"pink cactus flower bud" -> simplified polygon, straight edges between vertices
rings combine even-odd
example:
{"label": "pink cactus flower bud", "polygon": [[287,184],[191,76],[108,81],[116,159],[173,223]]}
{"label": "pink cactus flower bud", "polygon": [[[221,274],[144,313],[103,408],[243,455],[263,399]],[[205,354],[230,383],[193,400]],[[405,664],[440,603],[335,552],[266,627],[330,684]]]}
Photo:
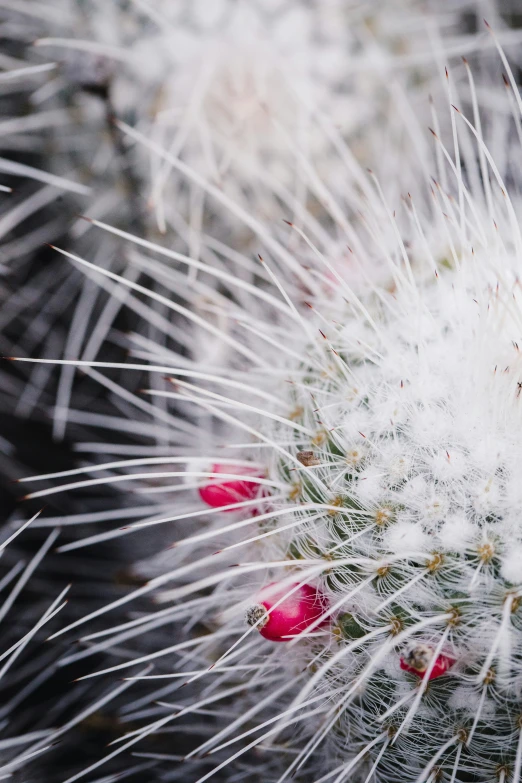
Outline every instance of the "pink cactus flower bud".
{"label": "pink cactus flower bud", "polygon": [[[251,606],[246,613],[246,620],[248,624],[256,626],[262,636],[272,641],[279,642],[289,641],[317,621],[327,609],[327,602],[325,596],[314,587],[307,584],[303,585],[286,597],[297,585],[293,584],[278,587],[277,583],[271,583],[261,590],[257,599],[257,603]],[[323,625],[328,622],[327,618],[318,625]],[[272,609],[277,604],[276,608]]]}
{"label": "pink cactus flower bud", "polygon": [[[403,652],[400,661],[400,667],[404,670],[422,677],[431,664],[434,652],[432,648],[424,644],[415,644]],[[446,673],[451,666],[455,663],[455,658],[447,654],[439,653],[428,678],[430,680],[436,679]]]}
{"label": "pink cactus flower bud", "polygon": [[[209,480],[209,483],[199,489],[199,495],[206,504],[213,508],[218,508],[250,499],[254,499],[259,492],[259,483],[243,479],[223,479],[214,478]],[[263,474],[258,469],[245,466],[218,464],[212,465],[211,472],[217,473],[241,475],[262,478]]]}

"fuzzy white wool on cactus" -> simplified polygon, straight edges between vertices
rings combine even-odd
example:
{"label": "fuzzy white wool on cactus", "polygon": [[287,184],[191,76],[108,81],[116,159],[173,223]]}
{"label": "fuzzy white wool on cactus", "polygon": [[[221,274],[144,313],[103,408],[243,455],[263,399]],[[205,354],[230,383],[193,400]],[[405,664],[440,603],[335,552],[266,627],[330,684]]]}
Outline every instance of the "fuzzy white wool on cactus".
{"label": "fuzzy white wool on cactus", "polygon": [[[378,181],[368,175],[353,254],[364,271],[356,291],[323,253],[316,252],[317,268],[298,274],[277,242],[251,285],[230,275],[220,280],[230,296],[222,296],[207,320],[178,303],[191,303],[199,281],[189,277],[170,299],[75,256],[74,262],[173,310],[202,335],[227,343],[226,363],[212,367],[136,336],[129,373],[143,365],[172,379],[164,388],[147,390],[150,400],[167,400],[173,408],[159,409],[165,427],[175,427],[187,454],[119,460],[60,473],[74,482],[32,493],[33,497],[99,483],[127,485],[169,504],[183,492],[184,503],[114,534],[125,534],[154,525],[176,525],[175,544],[158,562],[143,565],[154,578],[136,594],[151,593],[195,633],[190,639],[116,664],[104,673],[120,672],[138,663],[180,654],[177,670],[144,677],[190,681],[201,684],[201,697],[193,704],[151,704],[152,722],[125,735],[120,752],[178,718],[223,700],[231,720],[189,755],[193,760],[217,758],[216,765],[196,767],[200,783],[257,748],[264,780],[369,781],[406,783],[520,781],[522,752],[520,705],[522,670],[520,479],[522,413],[520,264],[522,259],[521,208],[516,188],[509,188],[482,137],[477,112],[470,119],[454,109],[455,131],[448,149],[436,133],[435,144],[446,163],[421,203],[409,197],[397,212],[383,200]],[[165,621],[160,613],[105,632],[115,645]],[[196,424],[174,420],[175,405],[204,411],[213,424],[202,433]],[[205,503],[188,492],[220,486],[220,502]],[[185,469],[194,441],[203,444],[198,468]],[[292,224],[298,248],[315,248],[307,233]],[[114,392],[143,411],[143,400],[113,385]],[[374,253],[388,271],[377,279],[370,274]],[[165,281],[163,262],[154,260],[147,270]],[[261,638],[272,619],[276,641]],[[143,246],[141,239],[120,232],[121,240]],[[64,631],[111,609],[109,605]],[[156,258],[169,253],[155,245]],[[518,91],[514,126],[519,125]],[[101,478],[81,478],[101,470]],[[99,372],[94,361],[84,367]],[[269,603],[265,587],[274,589]]]}

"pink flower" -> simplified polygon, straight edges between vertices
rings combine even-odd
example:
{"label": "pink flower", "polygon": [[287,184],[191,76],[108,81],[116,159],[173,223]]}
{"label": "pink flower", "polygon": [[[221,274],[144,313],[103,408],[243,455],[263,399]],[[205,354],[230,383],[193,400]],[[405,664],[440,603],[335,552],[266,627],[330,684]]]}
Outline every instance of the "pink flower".
{"label": "pink flower", "polygon": [[[255,498],[259,491],[259,483],[245,479],[224,479],[212,478],[209,483],[199,489],[199,495],[206,504],[213,508],[219,508]],[[211,473],[218,473],[251,476],[262,479],[263,474],[256,468],[244,466],[218,464],[212,466]]]}
{"label": "pink flower", "polygon": [[[328,605],[325,596],[314,587],[308,584],[302,585],[296,589],[297,584],[287,584],[279,588],[277,583],[271,583],[261,590],[256,603],[247,610],[246,619],[250,625],[256,625],[261,635],[270,640],[278,642],[289,641],[321,618]],[[327,617],[317,625],[323,625],[328,621]]]}
{"label": "pink flower", "polygon": [[[432,648],[424,644],[416,644],[404,652],[400,660],[400,667],[404,670],[422,677],[431,664],[434,652]],[[442,653],[438,655],[429,675],[428,680],[432,680],[444,675],[455,662],[455,658]]]}

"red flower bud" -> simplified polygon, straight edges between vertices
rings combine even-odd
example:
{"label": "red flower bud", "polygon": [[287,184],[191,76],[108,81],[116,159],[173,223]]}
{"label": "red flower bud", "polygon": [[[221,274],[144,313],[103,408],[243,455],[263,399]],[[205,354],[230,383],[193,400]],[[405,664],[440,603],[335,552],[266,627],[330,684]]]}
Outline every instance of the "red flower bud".
{"label": "red flower bud", "polygon": [[[302,585],[290,594],[286,595],[295,588],[297,584],[289,584],[281,587],[276,583],[271,583],[261,590],[256,603],[247,610],[246,619],[251,626],[259,622],[256,626],[262,636],[275,642],[289,641],[319,619],[326,610],[328,605],[325,596],[314,587],[308,584]],[[320,625],[329,621],[327,617]],[[273,610],[274,604],[278,604]]]}
{"label": "red flower bud", "polygon": [[[400,662],[401,669],[417,675],[422,678],[430,665],[434,654],[433,649],[427,645],[423,644],[417,644],[407,649],[401,657]],[[435,679],[446,673],[451,666],[455,663],[455,658],[440,652],[432,668],[428,679],[431,680]]]}
{"label": "red flower bud", "polygon": [[[207,484],[199,489],[199,495],[206,504],[213,508],[218,508],[243,501],[255,498],[259,491],[259,483],[243,479],[227,479],[221,480],[214,478]],[[245,466],[214,464],[211,473],[219,473],[241,475],[262,478],[262,474],[258,469]]]}

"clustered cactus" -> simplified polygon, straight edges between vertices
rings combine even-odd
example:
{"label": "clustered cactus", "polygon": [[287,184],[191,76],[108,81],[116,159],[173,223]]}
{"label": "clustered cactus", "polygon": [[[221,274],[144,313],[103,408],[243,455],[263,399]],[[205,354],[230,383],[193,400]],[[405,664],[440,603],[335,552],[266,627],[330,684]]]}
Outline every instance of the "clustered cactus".
{"label": "clustered cactus", "polygon": [[[363,169],[343,137],[331,137],[350,194],[341,208],[327,178],[335,167],[305,168],[300,199],[275,197],[271,207],[299,206],[267,234],[276,212],[259,222],[245,210],[260,205],[231,191],[224,196],[208,173],[195,175],[172,146],[179,134],[150,142],[140,129],[118,126],[152,157],[151,169],[167,192],[167,172],[177,170],[172,193],[183,192],[178,204],[157,202],[161,223],[170,212],[170,228],[185,225],[175,211],[189,209],[190,229],[178,251],[131,230],[90,218],[91,234],[116,238],[141,275],[121,274],[94,259],[59,247],[63,256],[119,296],[140,302],[140,321],[133,333],[110,337],[130,352],[126,362],[47,357],[31,361],[80,368],[108,389],[122,416],[104,422],[116,432],[96,462],[32,480],[53,479],[53,485],[30,492],[29,499],[106,484],[135,491],[137,521],[86,538],[85,547],[110,539],[162,537],[162,552],[151,559],[136,546],[143,585],[60,629],[54,637],[81,630],[86,657],[103,649],[115,662],[89,675],[138,681],[150,690],[123,713],[132,726],[101,759],[68,778],[67,783],[91,776],[107,762],[131,752],[154,763],[158,780],[300,780],[315,783],[522,783],[522,494],[519,470],[522,452],[521,288],[522,208],[517,179],[522,98],[503,49],[489,30],[505,75],[497,91],[476,82],[467,60],[441,76],[447,104],[433,108],[432,148],[415,128],[416,154],[400,158],[415,186],[398,202],[395,185]],[[209,240],[203,230],[207,199],[215,199],[206,226],[220,223],[220,209],[228,208],[236,239],[247,228],[260,246],[256,260],[242,254],[246,247]],[[202,725],[183,754],[169,750],[170,731],[197,715]],[[145,597],[160,605],[111,626],[114,611]],[[127,377],[152,378],[138,393],[125,386]],[[107,626],[89,633],[82,625],[101,617]],[[196,188],[186,202],[179,172]],[[501,109],[501,121],[490,108],[492,94]],[[118,441],[119,427],[130,439]]]}

